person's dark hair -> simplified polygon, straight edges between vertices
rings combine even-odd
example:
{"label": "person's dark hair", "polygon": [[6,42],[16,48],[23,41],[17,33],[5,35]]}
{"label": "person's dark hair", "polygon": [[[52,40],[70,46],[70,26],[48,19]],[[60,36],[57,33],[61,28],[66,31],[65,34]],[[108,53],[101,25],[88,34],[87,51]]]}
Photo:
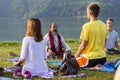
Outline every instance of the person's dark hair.
{"label": "person's dark hair", "polygon": [[89,11],[90,10],[94,17],[98,17],[100,10],[100,6],[99,8],[98,4],[94,3],[90,3],[88,7]]}
{"label": "person's dark hair", "polygon": [[106,19],[113,22],[115,21],[111,18]]}
{"label": "person's dark hair", "polygon": [[34,38],[36,42],[37,41],[38,42],[42,40],[43,38],[41,27],[41,23],[39,19],[37,18],[31,18],[29,19],[28,20],[27,27],[26,36],[30,36]]}

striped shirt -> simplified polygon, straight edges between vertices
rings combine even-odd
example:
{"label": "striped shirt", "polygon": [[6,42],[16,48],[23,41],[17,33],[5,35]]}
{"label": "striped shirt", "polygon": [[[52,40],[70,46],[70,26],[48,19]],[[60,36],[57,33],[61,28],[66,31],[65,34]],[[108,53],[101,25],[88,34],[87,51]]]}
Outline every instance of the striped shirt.
{"label": "striped shirt", "polygon": [[112,32],[108,32],[108,38],[106,42],[106,48],[109,49],[114,49],[115,47],[115,43],[119,40],[118,33],[114,30],[110,31]]}

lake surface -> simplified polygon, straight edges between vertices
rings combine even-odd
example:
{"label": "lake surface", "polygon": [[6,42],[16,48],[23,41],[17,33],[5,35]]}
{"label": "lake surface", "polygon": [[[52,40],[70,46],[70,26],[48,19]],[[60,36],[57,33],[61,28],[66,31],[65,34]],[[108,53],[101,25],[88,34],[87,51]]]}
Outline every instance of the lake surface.
{"label": "lake surface", "polygon": [[[38,18],[41,20],[42,26],[42,31],[44,36],[48,31],[49,29],[49,25],[53,22],[55,22],[58,26],[59,32],[62,34],[65,39],[79,39],[80,34],[82,26],[85,22],[88,22],[88,19],[86,18],[81,17],[77,18],[67,18],[69,17],[65,18],[66,17],[62,18]],[[0,18],[0,41],[22,41],[23,38],[26,32],[27,19],[20,19],[4,18]],[[120,26],[119,28],[120,22],[120,18],[113,18],[114,20],[114,27],[115,25],[114,29],[119,33],[120,33]],[[107,18],[99,18],[105,22]]]}

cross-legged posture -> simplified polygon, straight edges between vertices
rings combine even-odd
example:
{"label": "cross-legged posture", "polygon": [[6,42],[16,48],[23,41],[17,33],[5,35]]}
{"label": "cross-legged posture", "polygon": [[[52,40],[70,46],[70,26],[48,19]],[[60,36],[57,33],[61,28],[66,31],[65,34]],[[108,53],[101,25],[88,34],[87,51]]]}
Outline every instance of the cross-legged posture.
{"label": "cross-legged posture", "polygon": [[[108,18],[106,22],[107,27],[108,31],[108,38],[106,42],[106,46],[105,50],[107,54],[119,54],[120,53],[119,49],[120,51],[120,46],[118,42],[119,39],[118,34],[114,29],[113,31],[113,24],[114,22],[112,18]],[[115,47],[118,49],[117,51],[115,48]]]}
{"label": "cross-legged posture", "polygon": [[49,71],[49,69],[46,63],[45,59],[47,58],[46,53],[46,42],[43,38],[41,27],[41,23],[39,19],[37,18],[31,18],[28,20],[27,27],[26,36],[23,38],[21,52],[20,58],[18,62],[14,62],[14,64],[15,66],[20,65],[24,62],[26,63],[23,66],[22,70],[22,74],[23,74],[27,71],[31,72],[32,76],[36,75],[37,76],[42,76],[43,74],[47,74]]}
{"label": "cross-legged posture", "polygon": [[82,29],[80,38],[82,41],[75,55],[75,56],[78,61],[79,66],[83,67],[85,66],[89,67],[93,67],[99,64],[103,65],[106,61],[106,54],[104,49],[105,47],[105,42],[107,38],[107,28],[105,24],[100,20],[97,18],[99,14],[100,10],[100,6],[99,8],[98,4],[94,3],[90,3],[88,7],[87,8],[87,16],[90,21],[86,23],[82,26]]}
{"label": "cross-legged posture", "polygon": [[44,36],[44,38],[47,42],[47,55],[49,58],[53,57],[51,58],[55,58],[55,56],[59,57],[63,57],[63,54],[71,54],[71,49],[70,48],[65,41],[63,37],[58,31],[58,26],[54,23],[53,22],[50,26],[49,32]]}

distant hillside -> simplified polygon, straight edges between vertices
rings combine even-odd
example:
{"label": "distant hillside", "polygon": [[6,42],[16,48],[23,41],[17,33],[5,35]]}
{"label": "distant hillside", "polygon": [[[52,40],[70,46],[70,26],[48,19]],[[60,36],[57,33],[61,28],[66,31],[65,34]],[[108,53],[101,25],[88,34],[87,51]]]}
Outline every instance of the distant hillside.
{"label": "distant hillside", "polygon": [[53,16],[62,17],[70,17],[81,16],[85,16],[86,14],[86,10],[87,4],[93,1],[97,1],[101,7],[101,11],[100,16],[104,17],[105,16],[112,17],[110,16],[115,17],[120,16],[120,7],[119,3],[120,5],[120,0],[91,0],[0,0],[0,17],[7,17],[20,18],[33,17],[31,16],[40,17],[55,17]]}

